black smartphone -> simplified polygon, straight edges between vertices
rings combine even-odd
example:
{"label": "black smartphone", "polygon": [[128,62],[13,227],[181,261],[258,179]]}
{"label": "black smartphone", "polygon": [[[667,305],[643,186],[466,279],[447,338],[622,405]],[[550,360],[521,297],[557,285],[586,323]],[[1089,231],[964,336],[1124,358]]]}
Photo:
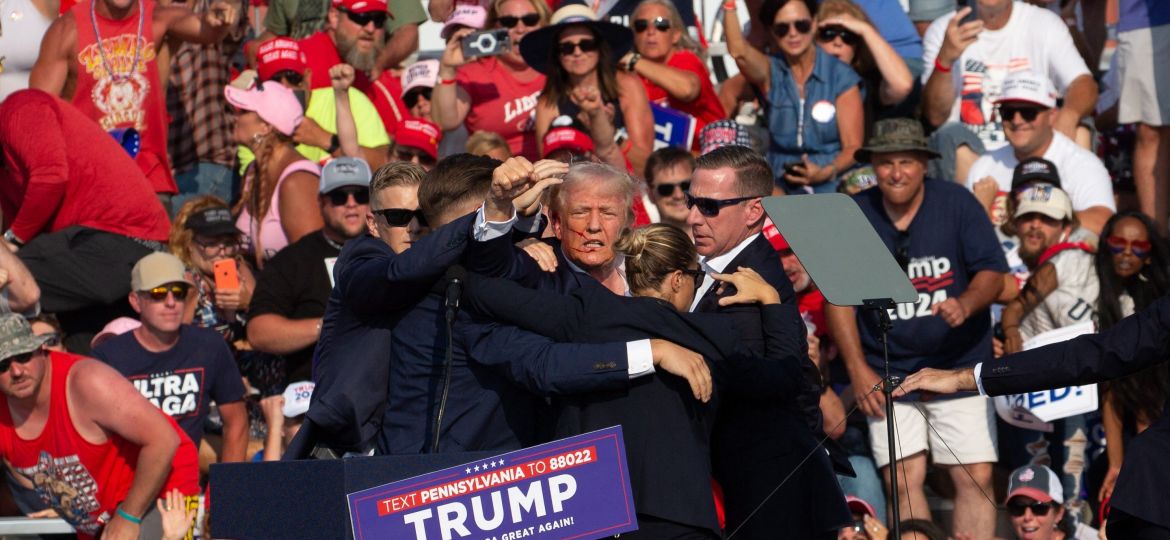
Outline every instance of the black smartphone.
{"label": "black smartphone", "polygon": [[481,31],[470,34],[461,40],[462,51],[465,59],[471,59],[502,54],[511,50],[512,44],[507,29],[501,28]]}
{"label": "black smartphone", "polygon": [[977,7],[973,0],[958,0],[957,6],[957,10],[960,10],[965,7],[970,7],[971,11],[959,21],[960,26],[977,20],[977,12],[976,14]]}
{"label": "black smartphone", "polygon": [[803,165],[803,161],[796,161],[796,162],[783,163],[783,169],[785,174],[790,174],[796,176],[798,175],[794,167]]}

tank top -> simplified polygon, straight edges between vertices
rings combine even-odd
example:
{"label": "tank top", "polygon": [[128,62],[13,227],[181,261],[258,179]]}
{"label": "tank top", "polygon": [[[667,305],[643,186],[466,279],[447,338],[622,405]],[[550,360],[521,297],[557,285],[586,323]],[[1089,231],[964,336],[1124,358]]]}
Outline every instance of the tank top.
{"label": "tank top", "polygon": [[[74,365],[85,357],[66,353],[50,352],[51,372],[45,383],[51,384],[49,412],[43,431],[33,439],[23,439],[16,433],[6,395],[0,395],[0,453],[11,465],[12,472],[19,481],[30,483],[42,502],[57,510],[61,517],[76,529],[81,537],[95,537],[113,515],[133,482],[140,447],[112,433],[104,444],[94,444],[86,441],[75,428],[67,405],[66,390],[67,377]],[[198,457],[193,444],[172,419],[159,411],[180,437],[180,446],[176,452],[171,471],[164,484],[163,493],[177,487],[184,495],[198,494]]]}
{"label": "tank top", "polygon": [[[177,193],[167,154],[167,117],[153,38],[153,15],[155,4],[150,0],[140,0],[133,12],[123,20],[108,19],[91,11],[91,0],[79,3],[71,8],[78,32],[78,52],[76,70],[76,88],[71,103],[108,132],[132,128],[138,131],[141,138],[141,148],[135,160],[148,178],[156,193]],[[140,8],[142,12],[140,33]]]}
{"label": "tank top", "polygon": [[4,56],[3,69],[0,75],[0,101],[6,99],[9,94],[28,87],[31,70],[39,54],[39,45],[52,20],[41,13],[30,0],[4,0],[0,5],[0,19],[3,25],[3,31],[0,35],[0,56]]}
{"label": "tank top", "polygon": [[[244,236],[243,243],[258,261],[266,261],[289,244],[289,240],[282,227],[279,209],[281,187],[284,180],[294,172],[303,171],[319,176],[320,168],[310,160],[298,160],[288,165],[282,172],[279,178],[266,214],[259,222],[252,217],[246,205],[242,209],[236,221],[236,227]],[[254,168],[252,168],[253,174],[246,175],[244,189],[246,193],[251,182],[255,181]]]}

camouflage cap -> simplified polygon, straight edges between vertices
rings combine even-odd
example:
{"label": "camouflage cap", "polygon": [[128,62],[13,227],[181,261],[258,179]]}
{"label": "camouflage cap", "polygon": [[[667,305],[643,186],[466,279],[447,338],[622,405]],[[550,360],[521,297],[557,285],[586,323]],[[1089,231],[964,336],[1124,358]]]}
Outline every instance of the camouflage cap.
{"label": "camouflage cap", "polygon": [[52,337],[34,335],[28,322],[22,315],[9,313],[0,316],[0,360],[31,352],[37,350]]}

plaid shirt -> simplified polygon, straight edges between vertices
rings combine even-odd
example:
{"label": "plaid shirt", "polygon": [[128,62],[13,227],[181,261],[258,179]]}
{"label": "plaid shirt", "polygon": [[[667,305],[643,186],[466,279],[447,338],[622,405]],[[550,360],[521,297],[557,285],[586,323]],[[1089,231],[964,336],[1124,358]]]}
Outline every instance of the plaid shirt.
{"label": "plaid shirt", "polygon": [[[173,168],[178,173],[191,169],[199,162],[211,162],[235,169],[236,163],[236,145],[233,141],[234,117],[224,95],[224,87],[230,83],[232,58],[238,52],[247,24],[247,17],[241,16],[236,28],[220,43],[207,45],[184,42],[172,58],[167,93],[167,106],[171,121],[169,128],[168,147]],[[191,6],[195,13],[202,14],[209,9],[210,0],[195,0]]]}

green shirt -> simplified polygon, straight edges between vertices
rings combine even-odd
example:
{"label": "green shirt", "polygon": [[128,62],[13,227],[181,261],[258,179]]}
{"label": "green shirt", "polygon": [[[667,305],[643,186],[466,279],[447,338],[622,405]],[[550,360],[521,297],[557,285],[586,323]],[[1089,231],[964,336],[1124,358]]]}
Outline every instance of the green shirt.
{"label": "green shirt", "polygon": [[[328,9],[331,4],[331,0],[270,0],[264,23],[265,28],[274,34],[281,36],[287,36],[297,40],[303,39],[326,27]],[[421,24],[428,19],[420,0],[388,0],[388,10],[394,18],[388,18],[385,24],[386,33],[391,34],[406,24]]]}

